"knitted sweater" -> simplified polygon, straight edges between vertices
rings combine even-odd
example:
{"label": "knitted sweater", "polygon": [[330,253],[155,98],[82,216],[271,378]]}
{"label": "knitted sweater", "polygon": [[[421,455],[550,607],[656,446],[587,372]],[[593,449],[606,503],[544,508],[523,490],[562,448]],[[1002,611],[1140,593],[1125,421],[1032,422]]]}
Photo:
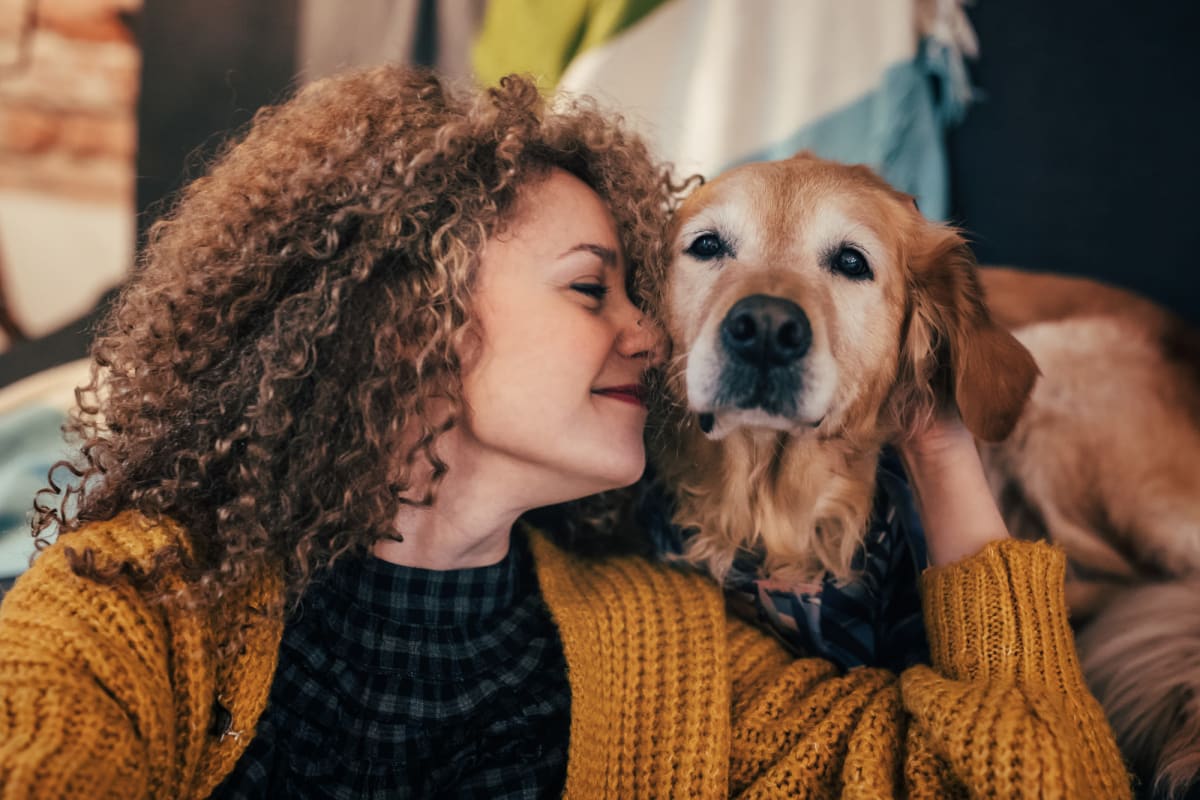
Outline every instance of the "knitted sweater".
{"label": "knitted sweater", "polygon": [[[589,563],[572,558],[540,536],[531,541],[541,589],[561,634],[572,692],[566,797],[886,797],[1129,798],[1131,790],[1110,730],[1080,674],[1063,599],[1064,556],[1047,545],[1012,541],[995,544],[957,564],[929,570],[921,577],[933,662],[898,675],[867,667],[843,674],[823,659],[793,659],[772,638],[726,614],[720,589],[702,576],[628,557]],[[129,586],[103,586],[75,576],[67,566],[61,546],[92,547],[101,558],[125,558],[148,565],[156,548],[185,540],[178,528],[127,514],[72,534],[41,555],[0,606],[0,798],[203,798],[229,772],[249,741],[268,696],[284,622],[278,608],[281,579],[265,574],[253,590],[207,612],[153,606]],[[242,652],[219,658],[218,643],[238,628],[246,635]],[[224,735],[213,727],[216,714],[232,718]]]}

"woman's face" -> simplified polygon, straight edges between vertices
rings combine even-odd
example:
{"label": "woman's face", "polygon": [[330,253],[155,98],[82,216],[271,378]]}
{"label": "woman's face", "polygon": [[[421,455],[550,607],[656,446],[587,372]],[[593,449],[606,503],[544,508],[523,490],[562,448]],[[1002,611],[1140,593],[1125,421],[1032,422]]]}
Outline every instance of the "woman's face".
{"label": "woman's face", "polygon": [[557,168],[546,179],[525,188],[513,225],[487,243],[481,256],[474,295],[475,310],[482,332],[482,347],[468,363],[463,378],[467,412],[455,461],[469,455],[474,465],[503,476],[504,487],[519,504],[534,508],[633,483],[644,469],[643,427],[647,416],[642,389],[645,370],[660,358],[661,342],[658,330],[631,302],[625,290],[626,267],[613,218],[600,197],[581,180]]}

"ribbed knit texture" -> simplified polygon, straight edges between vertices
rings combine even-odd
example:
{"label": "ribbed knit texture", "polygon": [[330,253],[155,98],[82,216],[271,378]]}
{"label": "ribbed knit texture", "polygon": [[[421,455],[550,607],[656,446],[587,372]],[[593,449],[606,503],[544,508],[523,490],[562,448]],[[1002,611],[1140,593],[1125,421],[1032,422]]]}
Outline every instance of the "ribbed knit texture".
{"label": "ribbed knit texture", "polygon": [[[157,549],[187,543],[178,527],[152,524],[135,514],[127,513],[68,536],[39,556],[34,566],[18,580],[0,607],[0,798],[203,798],[234,765],[267,701],[283,627],[280,599],[283,584],[277,574],[265,574],[250,594],[229,597],[220,609],[207,614],[179,610],[168,612],[149,603],[129,586],[104,586],[75,576],[66,562],[63,547],[95,550],[99,564],[129,559],[147,569]],[[232,713],[229,729],[243,734],[221,738],[209,734],[215,699]],[[217,644],[238,629],[244,630],[244,650],[223,661],[217,658]],[[167,577],[167,591],[178,578]]]}
{"label": "ribbed knit texture", "polygon": [[656,567],[640,559],[614,559],[594,564],[579,564],[541,538],[532,539],[543,594],[558,624],[572,687],[572,715],[565,796],[581,798],[674,797],[698,798],[725,797],[729,742],[728,712],[730,697],[723,598],[715,586],[690,574]]}
{"label": "ribbed knit texture", "polygon": [[[1046,545],[1012,541],[992,545],[968,560],[926,572],[922,583],[934,665],[913,668],[900,675],[866,668],[843,674],[821,659],[793,659],[769,636],[725,615],[721,593],[705,578],[632,558],[582,563],[535,536],[533,547],[542,592],[559,628],[573,691],[566,791],[568,797],[844,797],[1129,798],[1129,784],[1110,730],[1080,677],[1062,596],[1063,556]],[[98,587],[71,574],[57,545],[41,556],[0,606],[0,798],[202,798],[233,767],[266,703],[282,629],[281,616],[260,611],[278,606],[279,579],[268,577],[255,597],[234,599],[213,614],[157,610],[128,588]],[[147,561],[155,548],[179,539],[179,532],[126,515],[65,537],[65,543]],[[219,661],[213,646],[235,626],[245,626],[248,647],[236,660]],[[243,735],[221,738],[208,732],[217,693]]]}

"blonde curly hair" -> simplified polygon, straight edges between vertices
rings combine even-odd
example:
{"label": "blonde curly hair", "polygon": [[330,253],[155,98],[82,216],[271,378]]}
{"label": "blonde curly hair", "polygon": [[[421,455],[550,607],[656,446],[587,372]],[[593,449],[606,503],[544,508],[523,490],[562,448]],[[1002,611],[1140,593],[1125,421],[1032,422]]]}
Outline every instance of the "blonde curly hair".
{"label": "blonde curly hair", "polygon": [[[620,121],[583,99],[550,106],[528,78],[510,77],[486,91],[455,89],[427,71],[387,66],[342,75],[310,85],[286,103],[259,111],[242,141],[228,146],[206,174],[184,189],[169,213],[152,227],[140,265],[92,344],[95,367],[67,429],[81,445],[70,486],[50,485],[35,501],[34,534],[43,545],[55,531],[69,544],[69,531],[130,509],[179,522],[189,532],[192,553],[164,552],[159,564],[188,569],[190,600],[211,601],[246,582],[263,563],[282,564],[291,599],[299,596],[317,568],[393,534],[392,521],[402,503],[429,503],[446,468],[433,451],[439,435],[462,419],[461,354],[473,331],[471,289],[484,241],[510,223],[519,191],[557,167],[576,175],[599,194],[613,214],[636,287],[639,269],[661,257],[662,233],[681,188]],[[96,564],[90,552],[69,552],[75,570],[101,580],[123,575],[149,586],[155,579],[124,564]],[[433,465],[434,485],[415,498],[417,463]],[[435,422],[433,407],[450,409],[449,421]]]}

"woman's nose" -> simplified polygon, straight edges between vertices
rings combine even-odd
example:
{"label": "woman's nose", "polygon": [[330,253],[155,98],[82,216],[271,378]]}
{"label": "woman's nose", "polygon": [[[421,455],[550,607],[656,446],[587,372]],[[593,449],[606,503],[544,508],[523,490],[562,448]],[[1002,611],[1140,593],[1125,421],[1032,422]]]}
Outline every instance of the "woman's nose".
{"label": "woman's nose", "polygon": [[634,307],[630,322],[626,324],[618,339],[617,350],[623,356],[630,358],[645,358],[648,366],[657,366],[665,360],[665,336],[659,324],[653,319]]}

